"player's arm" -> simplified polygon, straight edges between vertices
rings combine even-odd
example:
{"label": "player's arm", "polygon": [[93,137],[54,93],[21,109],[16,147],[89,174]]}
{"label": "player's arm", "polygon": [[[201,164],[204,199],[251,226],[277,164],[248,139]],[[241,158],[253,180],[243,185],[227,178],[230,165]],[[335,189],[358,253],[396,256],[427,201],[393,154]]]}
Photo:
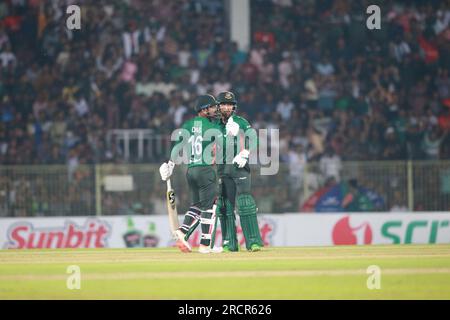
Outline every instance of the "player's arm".
{"label": "player's arm", "polygon": [[160,167],[160,172],[161,178],[164,182],[172,175],[175,164],[179,164],[182,163],[182,157],[180,154],[180,152],[187,142],[189,138],[189,133],[186,122],[181,128],[176,130],[172,133],[171,138],[172,143],[169,160],[168,162],[164,162]]}
{"label": "player's arm", "polygon": [[258,136],[256,131],[246,119],[241,118],[242,120],[240,126],[244,132],[245,141],[244,142],[244,149],[248,150],[250,153],[257,152],[257,150],[259,143]]}
{"label": "player's arm", "polygon": [[239,131],[240,141],[239,142],[242,148],[238,155],[234,158],[233,163],[236,163],[239,168],[243,168],[247,164],[249,157],[252,152],[257,152],[258,144],[258,139],[256,131],[254,128],[252,128],[249,122],[243,118],[240,117],[236,120],[239,125],[240,133]]}

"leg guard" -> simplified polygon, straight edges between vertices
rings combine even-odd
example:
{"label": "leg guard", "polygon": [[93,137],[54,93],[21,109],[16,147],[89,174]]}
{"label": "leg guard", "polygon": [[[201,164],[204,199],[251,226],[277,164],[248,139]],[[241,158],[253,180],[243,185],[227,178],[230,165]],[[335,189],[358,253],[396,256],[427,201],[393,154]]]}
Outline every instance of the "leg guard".
{"label": "leg guard", "polygon": [[223,197],[220,197],[218,202],[217,211],[216,211],[220,221],[222,233],[222,245],[227,246],[230,251],[238,251],[239,247],[238,244],[236,226],[235,220],[235,216],[232,203],[227,199]]}
{"label": "leg guard", "polygon": [[199,208],[192,206],[188,209],[188,210],[184,217],[184,220],[182,226],[180,227],[180,231],[185,235],[184,238],[187,241],[200,222],[201,212]]}
{"label": "leg guard", "polygon": [[215,214],[216,209],[216,205],[214,205],[213,209],[208,210],[204,211],[201,212],[201,230],[202,232],[201,237],[200,244],[213,248],[214,246],[216,229],[217,225],[216,212]]}
{"label": "leg guard", "polygon": [[240,220],[243,233],[245,238],[247,250],[250,250],[251,246],[255,244],[263,247],[263,242],[260,233],[257,219],[256,210],[256,204],[252,195],[245,193],[238,195],[237,200],[237,206],[238,212],[240,216]]}

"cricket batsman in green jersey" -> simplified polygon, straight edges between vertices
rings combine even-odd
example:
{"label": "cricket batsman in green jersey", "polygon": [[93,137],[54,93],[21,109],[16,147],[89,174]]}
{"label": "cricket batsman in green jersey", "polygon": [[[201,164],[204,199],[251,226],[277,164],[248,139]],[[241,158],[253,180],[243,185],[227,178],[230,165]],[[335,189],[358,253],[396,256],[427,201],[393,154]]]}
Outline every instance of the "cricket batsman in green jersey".
{"label": "cricket batsman in green jersey", "polygon": [[219,196],[216,211],[221,224],[223,243],[223,251],[239,251],[239,245],[237,237],[234,208],[236,208],[240,218],[241,226],[245,240],[247,250],[252,251],[260,251],[263,246],[263,242],[260,233],[257,218],[257,209],[255,201],[251,191],[251,176],[249,162],[250,153],[257,152],[258,143],[256,131],[251,126],[247,120],[235,114],[237,103],[235,96],[232,92],[223,92],[218,95],[216,99],[219,105],[220,126],[223,133],[222,152],[216,153],[224,156],[221,165],[217,159],[217,170],[219,177]]}
{"label": "cricket batsman in green jersey", "polygon": [[178,137],[172,137],[176,142],[171,151],[170,161],[163,163],[160,168],[161,179],[165,181],[171,176],[175,165],[181,162],[180,150],[187,156],[187,163],[188,167],[186,175],[191,197],[191,205],[184,217],[183,225],[175,233],[177,244],[181,251],[188,252],[192,250],[187,240],[199,223],[202,231],[199,249],[200,253],[221,252],[221,249],[213,248],[217,223],[215,209],[218,192],[217,187],[217,174],[213,167],[214,161],[214,150],[215,138],[221,138],[222,134],[217,122],[217,102],[212,95],[200,95],[196,101],[195,108],[197,116],[185,122],[177,133]]}

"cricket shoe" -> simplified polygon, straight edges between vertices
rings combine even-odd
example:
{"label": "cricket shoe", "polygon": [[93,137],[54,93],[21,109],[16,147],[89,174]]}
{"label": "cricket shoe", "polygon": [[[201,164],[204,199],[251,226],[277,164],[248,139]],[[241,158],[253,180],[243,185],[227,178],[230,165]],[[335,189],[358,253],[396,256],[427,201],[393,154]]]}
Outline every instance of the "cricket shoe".
{"label": "cricket shoe", "polygon": [[252,244],[250,249],[249,250],[249,251],[254,252],[261,251],[262,249],[262,247],[260,245],[256,244]]}
{"label": "cricket shoe", "polygon": [[208,253],[220,253],[224,250],[223,249],[222,247],[216,247],[210,248],[209,246],[201,245],[200,243],[198,252],[201,253],[207,254]]}
{"label": "cricket shoe", "polygon": [[185,235],[179,230],[177,230],[174,232],[174,236],[176,240],[176,245],[180,250],[181,251],[185,253],[192,252],[192,249],[188,242],[184,239]]}
{"label": "cricket shoe", "polygon": [[223,252],[238,252],[239,250],[239,248],[232,248],[228,245],[223,245]]}

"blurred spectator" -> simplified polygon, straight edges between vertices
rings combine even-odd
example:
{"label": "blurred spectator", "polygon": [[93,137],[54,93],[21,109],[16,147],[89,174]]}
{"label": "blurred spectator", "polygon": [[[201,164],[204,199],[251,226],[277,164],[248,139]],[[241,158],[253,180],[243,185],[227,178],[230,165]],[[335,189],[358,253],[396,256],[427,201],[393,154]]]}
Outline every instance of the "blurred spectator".
{"label": "blurred spectator", "polygon": [[332,75],[335,71],[334,68],[329,59],[327,56],[324,56],[320,62],[318,64],[317,62],[316,68],[318,73],[323,76],[328,76]]}
{"label": "blurred spectator", "polygon": [[388,127],[385,133],[385,140],[386,142],[385,147],[383,151],[383,159],[388,160],[399,160],[405,157],[404,151],[403,147],[399,144],[398,138],[393,127]]}
{"label": "blurred spectator", "polygon": [[295,147],[290,149],[288,155],[287,160],[289,167],[289,181],[291,192],[295,193],[299,191],[303,185],[304,178],[307,161],[307,156],[303,149],[303,145],[298,145]]}
{"label": "blurred spectator", "polygon": [[323,175],[324,181],[327,181],[329,178],[333,178],[336,182],[340,182],[340,172],[342,168],[341,158],[336,154],[332,148],[328,147],[325,153],[321,156],[320,161],[320,170]]}
{"label": "blurred spectator", "polygon": [[408,212],[410,211],[408,207],[402,199],[402,196],[400,192],[396,191],[394,194],[393,205],[390,209],[390,211],[395,213]]}
{"label": "blurred spectator", "polygon": [[16,58],[15,54],[11,51],[11,48],[9,44],[6,44],[5,47],[0,54],[0,58],[1,66],[3,69],[7,69],[10,65],[13,65],[15,68],[16,62]]}
{"label": "blurred spectator", "polygon": [[278,103],[276,109],[277,111],[280,115],[282,119],[282,120],[287,121],[290,119],[292,110],[293,110],[294,106],[293,102],[290,99],[288,95],[286,95],[282,98],[284,99]]}
{"label": "blurred spectator", "polygon": [[422,144],[422,148],[425,154],[427,159],[432,160],[439,160],[440,156],[440,151],[442,142],[446,139],[447,132],[445,132],[440,135],[439,134],[436,127],[430,132],[426,132],[423,139]]}

